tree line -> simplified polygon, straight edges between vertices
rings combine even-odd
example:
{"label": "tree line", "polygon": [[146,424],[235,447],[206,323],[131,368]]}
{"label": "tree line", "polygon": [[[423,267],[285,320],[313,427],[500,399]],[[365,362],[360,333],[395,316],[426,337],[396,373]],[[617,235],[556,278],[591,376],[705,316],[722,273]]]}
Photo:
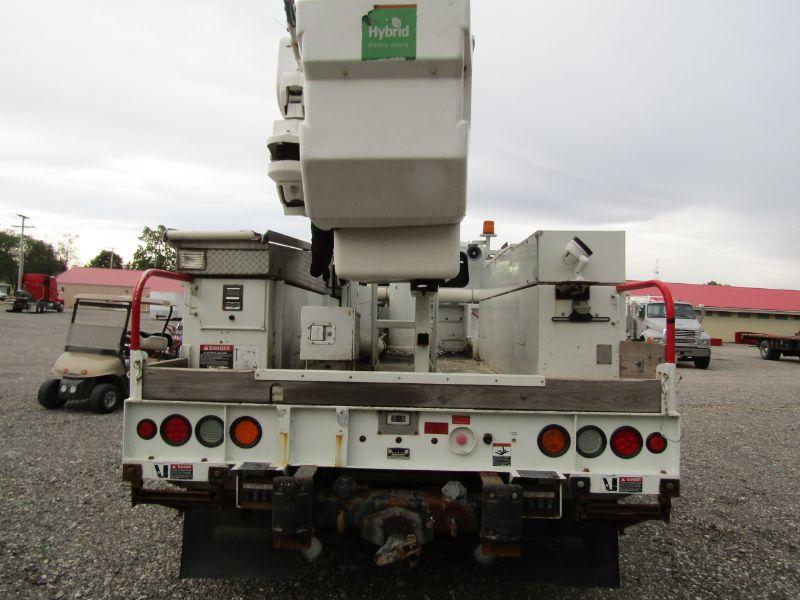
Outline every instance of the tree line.
{"label": "tree line", "polygon": [[[109,250],[103,250],[83,266],[106,268],[144,270],[150,268],[176,270],[176,252],[164,241],[165,225],[159,225],[153,228],[145,226],[139,238],[139,244],[131,260],[126,263],[123,257]],[[25,236],[24,269],[26,273],[38,273],[52,275],[57,275],[66,270],[74,261],[76,236],[65,235],[54,245],[45,241]],[[0,282],[15,283],[17,279],[20,236],[12,231],[0,231]]]}

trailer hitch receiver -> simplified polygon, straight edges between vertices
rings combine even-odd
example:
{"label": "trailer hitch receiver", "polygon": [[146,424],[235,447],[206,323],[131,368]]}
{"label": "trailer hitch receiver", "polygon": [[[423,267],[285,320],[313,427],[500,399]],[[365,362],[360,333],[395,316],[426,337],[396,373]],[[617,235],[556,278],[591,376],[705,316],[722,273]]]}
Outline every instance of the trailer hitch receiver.
{"label": "trailer hitch receiver", "polygon": [[497,474],[482,474],[483,483],[481,509],[481,546],[483,554],[490,556],[516,557],[521,555],[521,544],[523,536],[523,488],[518,484],[504,484]]}
{"label": "trailer hitch receiver", "polygon": [[277,476],[272,481],[272,528],[273,544],[274,548],[291,549],[306,549],[311,546],[313,530],[313,478],[317,467],[302,467],[292,476]]}

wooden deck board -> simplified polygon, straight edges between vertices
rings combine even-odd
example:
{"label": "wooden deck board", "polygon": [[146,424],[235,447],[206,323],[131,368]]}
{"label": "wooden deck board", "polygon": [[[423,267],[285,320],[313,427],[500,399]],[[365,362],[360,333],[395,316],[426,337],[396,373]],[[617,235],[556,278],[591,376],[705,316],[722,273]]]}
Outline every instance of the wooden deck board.
{"label": "wooden deck board", "polygon": [[661,411],[660,382],[654,379],[592,380],[546,379],[546,386],[446,385],[429,385],[398,383],[375,383],[256,380],[253,371],[214,370],[161,367],[146,370],[143,385],[144,399],[272,404],[459,409],[603,412],[629,412],[656,413]]}

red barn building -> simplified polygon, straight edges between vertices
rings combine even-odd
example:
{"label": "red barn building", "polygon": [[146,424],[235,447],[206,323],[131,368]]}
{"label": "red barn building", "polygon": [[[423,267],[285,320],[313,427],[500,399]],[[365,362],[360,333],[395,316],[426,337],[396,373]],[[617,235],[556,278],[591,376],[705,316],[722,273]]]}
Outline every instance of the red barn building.
{"label": "red barn building", "polygon": [[[73,306],[75,295],[81,293],[120,295],[131,295],[136,284],[143,271],[120,269],[115,269],[84,267],[73,267],[57,277],[59,290],[68,308]],[[175,299],[182,298],[183,292],[182,284],[176,281],[159,278],[151,278],[145,289],[145,297],[149,297],[153,291],[176,294]]]}

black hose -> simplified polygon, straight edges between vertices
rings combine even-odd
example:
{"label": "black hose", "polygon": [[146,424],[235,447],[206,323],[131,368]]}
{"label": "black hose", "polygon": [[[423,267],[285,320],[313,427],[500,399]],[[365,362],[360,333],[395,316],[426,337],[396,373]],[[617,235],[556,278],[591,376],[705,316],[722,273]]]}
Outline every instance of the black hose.
{"label": "black hose", "polygon": [[333,230],[322,230],[311,223],[312,236],[311,245],[311,259],[310,274],[314,277],[322,277],[324,281],[330,280],[330,267],[333,256]]}

